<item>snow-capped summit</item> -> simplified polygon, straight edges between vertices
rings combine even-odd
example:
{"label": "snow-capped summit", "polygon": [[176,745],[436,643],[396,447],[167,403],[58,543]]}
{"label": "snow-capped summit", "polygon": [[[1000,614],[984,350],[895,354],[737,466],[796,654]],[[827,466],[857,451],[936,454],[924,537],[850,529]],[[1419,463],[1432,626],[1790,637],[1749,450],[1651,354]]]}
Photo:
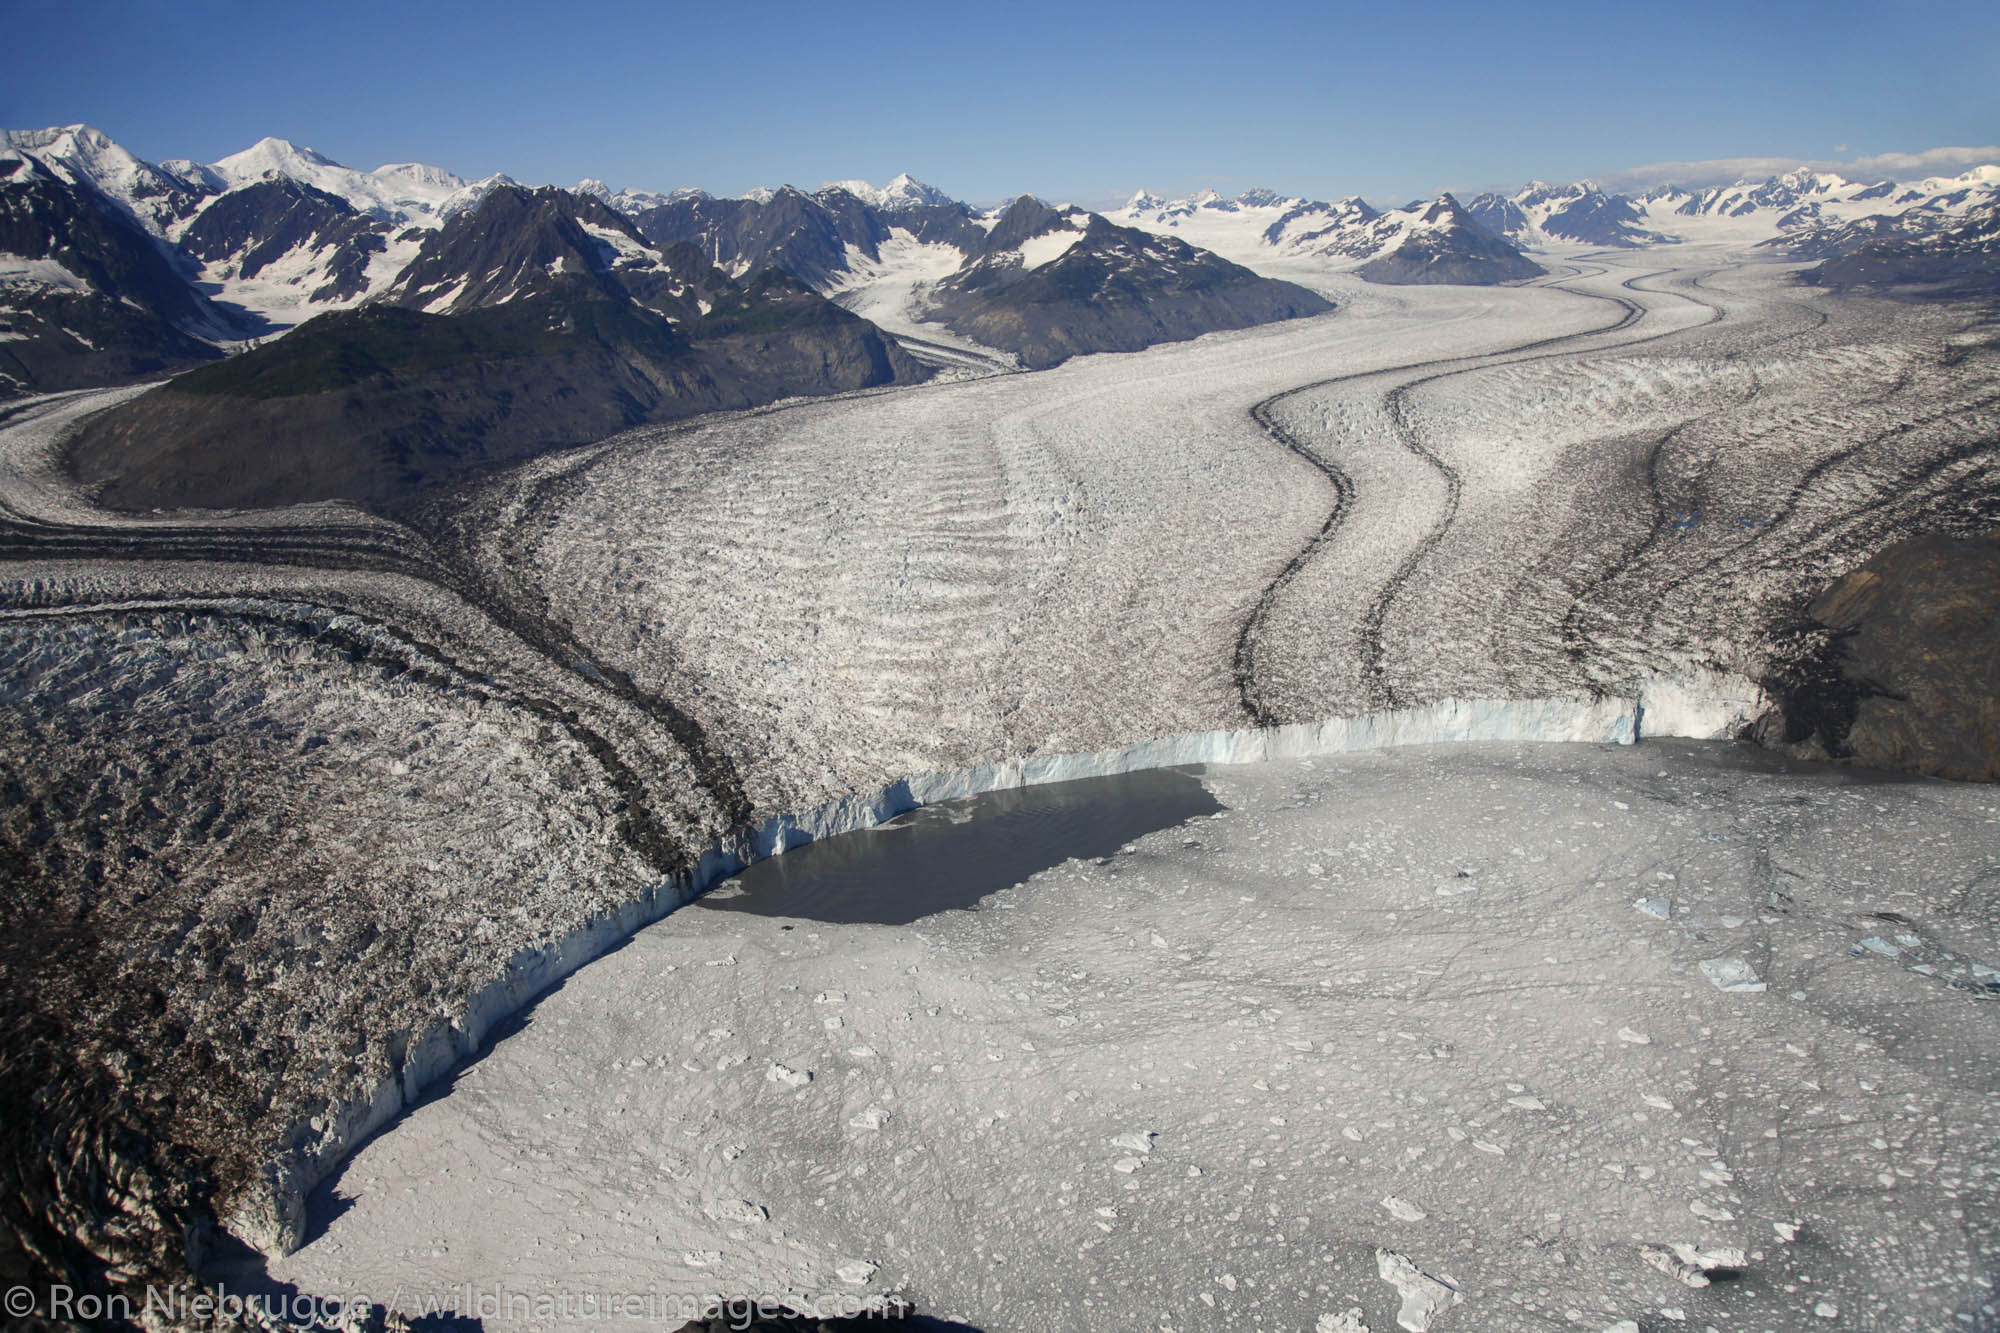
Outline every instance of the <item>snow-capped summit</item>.
{"label": "snow-capped summit", "polygon": [[1520,244],[1543,245],[1583,244],[1592,246],[1631,247],[1655,243],[1663,238],[1645,227],[1643,211],[1625,196],[1608,194],[1589,179],[1561,186],[1536,179],[1509,197],[1494,193],[1481,194],[1468,202],[1467,211],[1486,230]]}
{"label": "snow-capped summit", "polygon": [[1029,368],[1045,367],[1082,352],[1139,350],[1156,342],[1319,313],[1332,308],[1316,294],[1286,282],[1266,278],[1177,238],[1122,225],[1073,205],[1050,206],[1027,194],[1009,203],[966,264],[932,288],[933,313],[958,334],[1014,354]]}
{"label": "snow-capped summit", "polygon": [[335,168],[340,165],[316,151],[282,138],[267,136],[246,149],[212,163],[214,169],[228,179],[235,181],[254,179],[273,173],[301,180],[324,168]]}
{"label": "snow-capped summit", "polygon": [[845,191],[873,207],[886,211],[947,205],[955,201],[941,191],[916,179],[906,172],[893,178],[886,186],[877,187],[864,180],[841,180],[824,183],[820,190],[838,189]]}
{"label": "snow-capped summit", "polygon": [[30,156],[66,184],[85,187],[105,197],[154,236],[162,235],[208,191],[199,181],[190,181],[141,160],[96,128],[82,124],[40,129],[0,131],[0,146]]}
{"label": "snow-capped summit", "polygon": [[198,193],[207,194],[218,193],[227,188],[228,182],[208,165],[184,158],[163,159],[158,165],[159,169],[187,185]]}
{"label": "snow-capped summit", "polygon": [[343,200],[356,210],[389,223],[432,227],[465,208],[474,206],[497,186],[514,183],[505,175],[494,175],[474,183],[441,168],[414,162],[392,163],[367,172],[345,166],[312,149],[269,136],[245,150],[212,163],[210,169],[233,189],[273,176],[301,183]]}
{"label": "snow-capped summit", "polygon": [[620,212],[630,216],[682,200],[704,200],[711,197],[706,191],[690,187],[681,187],[665,192],[631,188],[612,190],[605,181],[595,178],[583,178],[572,189],[573,193],[597,199]]}
{"label": "snow-capped summit", "polygon": [[1273,263],[1303,263],[1322,270],[1353,269],[1369,280],[1385,282],[1494,282],[1534,276],[1541,271],[1509,244],[1489,235],[1448,195],[1382,214],[1356,196],[1329,203],[1255,187],[1232,199],[1206,188],[1182,200],[1167,200],[1140,190],[1111,220],[1162,235],[1173,235],[1254,269]]}
{"label": "snow-capped summit", "polygon": [[1524,257],[1511,243],[1487,230],[1448,192],[1431,199],[1386,212],[1360,225],[1334,230],[1321,245],[1322,252],[1367,257],[1353,272],[1369,281],[1397,284],[1491,284],[1540,276],[1545,270]]}

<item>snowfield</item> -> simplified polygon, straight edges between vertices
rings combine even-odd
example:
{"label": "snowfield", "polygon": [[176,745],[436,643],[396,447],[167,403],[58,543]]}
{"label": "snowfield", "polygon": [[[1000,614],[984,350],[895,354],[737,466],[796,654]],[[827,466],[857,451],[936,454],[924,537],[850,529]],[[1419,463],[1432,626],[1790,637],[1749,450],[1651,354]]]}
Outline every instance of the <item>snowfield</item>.
{"label": "snowfield", "polygon": [[[137,989],[204,1054],[148,1073],[155,1124],[215,1164],[212,1212],[273,1255],[304,1240],[301,1195],[531,997],[746,858],[978,786],[1143,765],[1279,756],[1208,777],[1231,814],[1106,865],[1067,865],[980,911],[907,928],[818,928],[681,910],[541,1003],[525,1029],[359,1156],[336,1183],[352,1210],[275,1273],[315,1293],[499,1278],[726,1293],[891,1291],[983,1327],[1392,1328],[1401,1289],[1442,1329],[1638,1325],[1935,1328],[1992,1300],[1991,1017],[1993,805],[1979,789],[1776,770],[1694,749],[1430,750],[1311,760],[1284,738],[1533,740],[1719,734],[1750,716],[1800,598],[1905,534],[1984,531],[2000,519],[2000,330],[1979,310],[1827,298],[1725,248],[1582,254],[1535,286],[1388,288],[1282,264],[1341,304],[1335,314],[1007,375],[975,346],[938,347],[960,379],[712,417],[534,460],[396,522],[351,508],[112,515],[59,476],[66,423],[133,391],[52,396],[0,416],[0,720],[19,836],[49,886],[95,865],[90,913],[144,947],[94,949],[63,983]],[[930,256],[889,245],[854,308],[920,314]],[[106,841],[105,812],[146,836]],[[125,1041],[113,1006],[93,1041]]]}

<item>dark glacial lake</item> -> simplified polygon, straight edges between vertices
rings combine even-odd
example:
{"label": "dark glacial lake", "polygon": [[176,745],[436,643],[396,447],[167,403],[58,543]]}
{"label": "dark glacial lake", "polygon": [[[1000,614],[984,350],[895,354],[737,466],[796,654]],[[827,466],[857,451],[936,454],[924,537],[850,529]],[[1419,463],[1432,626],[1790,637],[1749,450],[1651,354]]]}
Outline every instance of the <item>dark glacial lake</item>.
{"label": "dark glacial lake", "polygon": [[1198,765],[1006,789],[920,807],[879,826],[827,838],[755,864],[698,900],[699,907],[842,924],[904,925],[939,912],[973,907],[979,900],[1070,859],[1108,857],[1133,839],[1223,809],[1200,782]]}

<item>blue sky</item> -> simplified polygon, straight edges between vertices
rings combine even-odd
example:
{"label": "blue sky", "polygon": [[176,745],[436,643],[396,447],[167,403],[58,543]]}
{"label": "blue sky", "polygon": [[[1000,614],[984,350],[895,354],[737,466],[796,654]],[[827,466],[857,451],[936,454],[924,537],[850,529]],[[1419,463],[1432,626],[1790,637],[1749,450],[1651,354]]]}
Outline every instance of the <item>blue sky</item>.
{"label": "blue sky", "polygon": [[12,128],[89,121],[143,157],[219,158],[269,134],[292,139],[356,167],[419,159],[474,178],[498,170],[535,184],[597,176],[616,186],[698,185],[725,194],[756,185],[912,173],[960,197],[987,202],[1023,192],[1096,203],[1144,186],[1173,194],[1204,185],[1383,200],[1712,159],[1839,161],[2000,140],[2000,4],[1881,4],[1133,3],[591,4],[259,3],[0,0],[0,26],[13,50],[0,86],[0,123]]}

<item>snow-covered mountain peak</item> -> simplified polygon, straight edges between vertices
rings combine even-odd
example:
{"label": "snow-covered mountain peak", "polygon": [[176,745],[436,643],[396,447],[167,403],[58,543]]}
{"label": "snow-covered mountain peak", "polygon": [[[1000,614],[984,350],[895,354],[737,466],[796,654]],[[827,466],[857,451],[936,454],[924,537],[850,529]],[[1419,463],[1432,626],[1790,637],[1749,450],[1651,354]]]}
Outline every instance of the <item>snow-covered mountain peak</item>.
{"label": "snow-covered mountain peak", "polygon": [[343,165],[316,151],[279,138],[267,137],[245,150],[210,164],[212,172],[233,188],[275,176],[300,183],[341,199],[358,211],[391,223],[435,225],[438,220],[480,199],[496,185],[511,181],[498,175],[470,184],[454,173],[419,162],[391,163],[368,173]]}
{"label": "snow-covered mountain peak", "polygon": [[406,162],[382,165],[370,174],[381,180],[405,180],[418,189],[428,191],[457,189],[467,184],[463,179],[441,168],[420,163]]}
{"label": "snow-covered mountain peak", "polygon": [[0,142],[7,147],[53,159],[89,158],[124,153],[123,149],[94,127],[82,123],[72,125],[37,129],[0,131]]}
{"label": "snow-covered mountain peak", "polygon": [[136,157],[95,127],[83,124],[38,129],[0,131],[0,145],[32,158],[63,182],[91,189],[108,199],[152,234],[159,235],[190,206],[191,184]]}
{"label": "snow-covered mountain peak", "polygon": [[616,210],[631,216],[683,200],[706,200],[712,197],[706,191],[691,187],[681,187],[664,192],[626,187],[613,191],[605,181],[594,178],[583,178],[573,189],[574,193],[597,199]]}
{"label": "snow-covered mountain peak", "polygon": [[215,170],[233,181],[256,179],[273,172],[294,179],[304,179],[302,174],[340,165],[316,151],[281,138],[267,136],[246,149],[211,164]]}
{"label": "snow-covered mountain peak", "polygon": [[1254,188],[1230,200],[1209,189],[1172,202],[1142,190],[1110,221],[1187,241],[1254,270],[1269,263],[1306,264],[1325,270],[1355,270],[1371,280],[1397,282],[1478,282],[1511,280],[1540,273],[1511,247],[1484,232],[1457,199],[1447,194],[1381,213],[1356,196],[1331,203]]}
{"label": "snow-covered mountain peak", "polygon": [[1463,225],[1470,222],[1463,208],[1448,191],[1429,201],[1420,201],[1399,211],[1408,215],[1411,225],[1429,228]]}
{"label": "snow-covered mountain peak", "polygon": [[207,165],[188,158],[173,158],[164,160],[157,165],[164,172],[188,184],[191,188],[206,193],[217,193],[228,187],[228,182]]}
{"label": "snow-covered mountain peak", "polygon": [[1932,227],[2000,202],[2000,166],[1979,166],[1953,178],[1931,178],[1905,185],[1886,180],[1868,183],[1835,171],[1803,167],[1768,177],[1740,179],[1731,184],[1691,188],[1667,184],[1629,196],[1605,191],[1589,180],[1564,186],[1534,180],[1512,195],[1484,194],[1469,202],[1469,211],[1484,228],[1531,246],[1638,246],[1678,240],[1755,244],[1850,226],[1872,218],[1883,225],[1895,218]]}
{"label": "snow-covered mountain peak", "polygon": [[953,202],[947,194],[902,172],[884,186],[878,187],[864,180],[854,179],[827,182],[821,186],[822,191],[830,189],[843,190],[873,207],[887,211],[936,206]]}

